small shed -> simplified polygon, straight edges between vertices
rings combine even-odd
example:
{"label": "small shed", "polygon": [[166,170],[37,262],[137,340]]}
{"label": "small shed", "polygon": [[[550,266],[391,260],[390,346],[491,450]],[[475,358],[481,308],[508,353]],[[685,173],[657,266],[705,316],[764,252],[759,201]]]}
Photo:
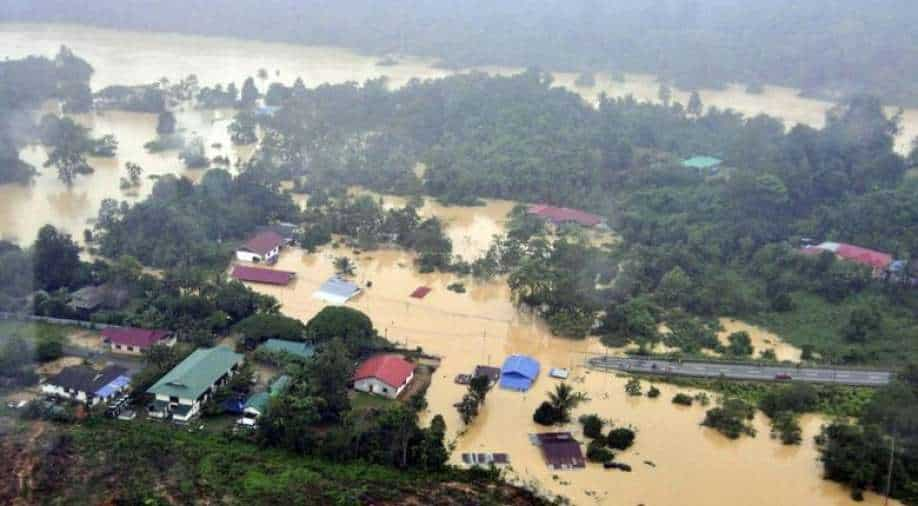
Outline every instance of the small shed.
{"label": "small shed", "polygon": [[723,161],[717,158],[709,156],[696,156],[683,160],[681,163],[683,167],[710,172],[715,172],[719,169],[723,162]]}
{"label": "small shed", "polygon": [[360,288],[355,284],[337,276],[334,276],[320,286],[319,290],[313,293],[314,298],[333,304],[339,305],[345,303],[360,292]]}
{"label": "small shed", "polygon": [[582,468],[586,468],[586,462],[579,442],[568,432],[537,433],[534,442],[540,446],[544,457],[549,467],[556,470]]}
{"label": "small shed", "polygon": [[431,292],[431,288],[424,286],[422,286],[415,289],[410,295],[410,297],[419,299],[423,299],[425,297]]}
{"label": "small shed", "polygon": [[511,355],[505,361],[501,369],[501,374],[500,385],[502,388],[519,391],[527,391],[532,385],[538,376],[540,368],[539,362],[531,357],[523,355]]}
{"label": "small shed", "polygon": [[486,366],[480,365],[475,368],[473,375],[474,377],[483,376],[487,376],[491,385],[495,384],[499,381],[501,374],[501,369],[496,367]]}

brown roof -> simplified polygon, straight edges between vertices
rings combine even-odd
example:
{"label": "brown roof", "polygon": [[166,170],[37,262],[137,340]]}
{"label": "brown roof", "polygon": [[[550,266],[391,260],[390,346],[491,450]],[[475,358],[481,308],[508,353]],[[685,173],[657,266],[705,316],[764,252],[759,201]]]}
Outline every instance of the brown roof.
{"label": "brown roof", "polygon": [[101,333],[102,336],[112,343],[143,348],[147,348],[172,334],[165,330],[152,330],[136,328],[130,328],[110,327],[105,329]]}
{"label": "brown roof", "polygon": [[542,433],[536,435],[542,449],[543,456],[550,466],[555,469],[577,468],[581,468],[585,467],[585,460],[579,442],[575,440],[569,432],[555,432],[551,433]]}
{"label": "brown roof", "polygon": [[232,278],[243,281],[279,285],[283,286],[288,284],[296,274],[292,272],[245,266],[234,266],[232,273]]}
{"label": "brown roof", "polygon": [[285,240],[284,238],[275,232],[269,230],[265,230],[260,232],[247,241],[242,248],[244,250],[259,254],[263,256],[268,254],[273,249],[284,244]]}

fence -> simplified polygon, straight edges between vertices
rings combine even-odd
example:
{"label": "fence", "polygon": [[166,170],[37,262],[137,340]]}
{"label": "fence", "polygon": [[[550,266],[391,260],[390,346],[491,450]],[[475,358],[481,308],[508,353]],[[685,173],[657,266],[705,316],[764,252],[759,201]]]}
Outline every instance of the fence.
{"label": "fence", "polygon": [[49,317],[29,314],[4,312],[0,312],[0,320],[10,320],[28,322],[41,322],[54,325],[77,326],[82,328],[94,330],[115,327],[120,327],[117,325],[113,325],[93,322],[89,321]]}

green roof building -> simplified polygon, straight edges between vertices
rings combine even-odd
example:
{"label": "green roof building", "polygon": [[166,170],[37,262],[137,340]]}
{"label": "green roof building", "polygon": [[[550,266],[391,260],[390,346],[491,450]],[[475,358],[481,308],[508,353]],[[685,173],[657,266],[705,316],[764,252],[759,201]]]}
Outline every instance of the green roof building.
{"label": "green roof building", "polygon": [[147,392],[155,396],[155,401],[148,408],[150,416],[158,418],[170,418],[179,422],[186,422],[199,412],[201,404],[209,398],[219,386],[225,383],[240,367],[244,359],[243,355],[234,352],[227,347],[200,348],[195,351],[153,385]]}
{"label": "green roof building", "polygon": [[708,156],[696,156],[682,161],[682,166],[684,167],[707,171],[716,171],[724,161],[717,158]]}
{"label": "green roof building", "polygon": [[312,357],[314,353],[314,346],[303,342],[275,339],[268,339],[261,347],[266,350],[273,353],[287,353],[303,359],[308,359]]}

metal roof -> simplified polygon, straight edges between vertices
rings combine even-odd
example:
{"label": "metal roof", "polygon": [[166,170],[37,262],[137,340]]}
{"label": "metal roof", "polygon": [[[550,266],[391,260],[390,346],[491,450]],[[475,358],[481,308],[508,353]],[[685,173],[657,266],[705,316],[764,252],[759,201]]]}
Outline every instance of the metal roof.
{"label": "metal roof", "polygon": [[540,367],[539,362],[530,357],[523,355],[511,355],[505,361],[501,369],[501,376],[500,383],[501,387],[514,390],[523,391],[528,390],[532,385],[539,373]]}
{"label": "metal roof", "polygon": [[722,164],[722,160],[714,157],[706,156],[695,156],[682,161],[682,165],[685,167],[700,169],[708,169],[716,167]]}
{"label": "metal roof", "polygon": [[248,251],[265,256],[275,248],[283,245],[285,240],[282,236],[271,230],[264,230],[258,233],[250,239],[242,246],[241,250]]}
{"label": "metal roof", "polygon": [[228,348],[219,346],[211,348],[199,348],[159,380],[147,392],[152,394],[189,399],[197,399],[221,377],[233,367],[243,361],[243,355],[234,352]]}
{"label": "metal roof", "polygon": [[261,347],[270,352],[279,352],[288,353],[299,357],[308,359],[314,355],[314,346],[303,342],[275,339],[268,339]]}
{"label": "metal roof", "polygon": [[319,290],[315,291],[312,297],[334,304],[343,304],[360,292],[360,288],[355,284],[339,277],[334,276],[320,286]]}
{"label": "metal roof", "polygon": [[270,284],[279,285],[287,285],[295,276],[294,272],[285,271],[237,265],[233,269],[231,276],[236,279],[242,281]]}

